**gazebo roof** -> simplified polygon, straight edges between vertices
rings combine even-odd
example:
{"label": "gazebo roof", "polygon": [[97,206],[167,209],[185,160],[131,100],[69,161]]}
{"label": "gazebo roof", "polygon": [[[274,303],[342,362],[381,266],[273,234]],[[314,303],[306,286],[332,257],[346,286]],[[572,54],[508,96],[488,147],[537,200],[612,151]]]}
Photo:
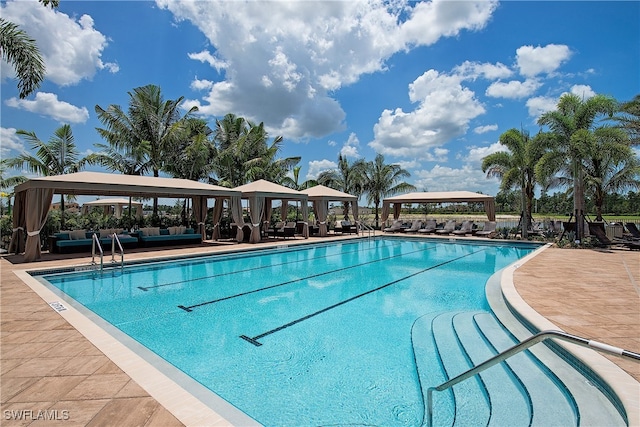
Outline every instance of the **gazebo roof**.
{"label": "gazebo roof", "polygon": [[264,180],[258,180],[253,182],[234,188],[235,191],[241,192],[243,198],[255,196],[287,200],[305,200],[308,198],[307,194],[297,191],[287,187]]}
{"label": "gazebo roof", "polygon": [[456,202],[481,202],[494,200],[494,197],[487,195],[466,191],[451,191],[447,192],[414,192],[386,198],[382,202],[397,203],[433,203]]}
{"label": "gazebo roof", "polygon": [[322,185],[319,185],[300,191],[308,195],[309,200],[324,200],[347,201],[354,201],[358,199],[358,197]]}

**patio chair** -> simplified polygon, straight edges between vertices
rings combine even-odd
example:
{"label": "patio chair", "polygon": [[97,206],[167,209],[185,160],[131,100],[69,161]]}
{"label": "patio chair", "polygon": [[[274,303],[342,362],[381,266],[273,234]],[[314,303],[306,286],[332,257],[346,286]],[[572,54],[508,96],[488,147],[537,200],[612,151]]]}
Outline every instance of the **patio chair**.
{"label": "patio chair", "polygon": [[450,220],[448,221],[447,221],[443,229],[438,229],[434,232],[437,234],[446,235],[450,234],[455,230],[456,222],[455,220]]}
{"label": "patio chair", "polygon": [[420,220],[414,220],[410,228],[404,229],[401,230],[408,233],[414,233],[419,231],[422,225],[422,221]]}
{"label": "patio chair", "polygon": [[635,240],[636,239],[640,239],[640,231],[637,227],[635,223],[630,222],[625,224],[627,231],[631,234],[631,238]]}
{"label": "patio chair", "polygon": [[494,221],[485,221],[484,224],[483,229],[475,232],[476,237],[477,236],[484,237],[492,237],[496,235],[497,234],[496,227],[497,223]]}
{"label": "patio chair", "polygon": [[424,227],[419,229],[417,233],[425,234],[429,234],[434,233],[437,227],[436,221],[433,219],[428,219],[424,225]]}
{"label": "patio chair", "polygon": [[287,222],[281,229],[276,231],[276,236],[285,238],[285,239],[289,237],[295,237],[296,227],[296,223],[294,222]]}
{"label": "patio chair", "polygon": [[640,242],[633,241],[621,239],[614,239],[612,240],[607,236],[602,223],[588,223],[589,232],[591,236],[595,237],[598,241],[600,247],[610,247],[614,245],[621,245],[626,247],[632,250],[640,250]]}
{"label": "patio chair", "polygon": [[391,226],[391,227],[384,228],[383,232],[398,232],[401,230],[403,223],[404,222],[400,220],[396,220]]}
{"label": "patio chair", "polygon": [[452,231],[451,234],[456,235],[462,235],[471,234],[473,230],[473,221],[468,220],[463,222],[460,229]]}
{"label": "patio chair", "polygon": [[285,225],[285,222],[281,221],[275,224],[273,228],[269,228],[267,232],[268,236],[272,236],[276,237],[279,231],[284,231],[282,230]]}

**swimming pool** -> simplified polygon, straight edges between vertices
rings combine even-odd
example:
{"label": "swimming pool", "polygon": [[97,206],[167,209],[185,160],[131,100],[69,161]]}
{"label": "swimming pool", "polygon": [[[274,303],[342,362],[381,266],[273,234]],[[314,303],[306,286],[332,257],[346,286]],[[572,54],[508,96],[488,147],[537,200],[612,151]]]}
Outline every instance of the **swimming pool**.
{"label": "swimming pool", "polygon": [[489,310],[483,289],[488,278],[496,271],[535,250],[539,246],[524,244],[504,246],[491,243],[454,243],[441,239],[396,239],[391,238],[286,248],[242,254],[208,257],[147,264],[98,272],[82,272],[44,275],[44,279],[263,424],[270,425],[325,425],[336,424],[419,425],[424,410],[414,362],[411,335],[412,324],[426,314],[457,310]]}

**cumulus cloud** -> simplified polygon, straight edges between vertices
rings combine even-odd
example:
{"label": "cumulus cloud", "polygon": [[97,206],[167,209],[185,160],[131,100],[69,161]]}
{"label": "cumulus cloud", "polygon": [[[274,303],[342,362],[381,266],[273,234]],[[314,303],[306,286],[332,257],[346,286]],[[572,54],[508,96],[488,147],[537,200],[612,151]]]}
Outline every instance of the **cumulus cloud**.
{"label": "cumulus cloud", "polygon": [[462,85],[462,77],[457,75],[441,74],[434,70],[429,70],[415,80],[409,87],[409,99],[418,105],[414,111],[406,112],[399,108],[393,111],[384,110],[374,128],[374,139],[369,145],[376,151],[385,155],[431,159],[434,155],[434,149],[440,147],[453,139],[466,133],[470,121],[486,111],[473,92]]}
{"label": "cumulus cloud", "polygon": [[24,146],[21,140],[16,134],[16,128],[8,128],[0,127],[0,140],[3,142],[0,145],[0,154],[3,159],[12,156],[9,154],[13,151],[14,152],[21,153],[26,150],[24,150]]}
{"label": "cumulus cloud", "polygon": [[486,176],[481,170],[474,166],[467,164],[457,169],[444,166],[436,165],[430,170],[426,169],[415,172],[415,174],[418,178],[414,184],[418,188],[428,191],[454,191],[458,190],[475,191],[481,191],[486,194],[496,194],[498,191],[499,183],[488,184]]}
{"label": "cumulus cloud", "polygon": [[530,116],[536,118],[545,113],[557,109],[557,98],[547,97],[542,96],[540,97],[534,97],[527,100],[526,105],[528,109]]}
{"label": "cumulus cloud", "polygon": [[512,76],[513,72],[510,68],[499,62],[495,64],[466,61],[464,63],[458,66],[454,67],[453,72],[467,79],[472,79],[483,78],[489,80],[494,80],[507,78]]}
{"label": "cumulus cloud", "polygon": [[355,158],[359,157],[358,149],[359,147],[359,140],[355,133],[351,133],[348,139],[345,143],[340,151],[342,156],[350,158]]}
{"label": "cumulus cloud", "polygon": [[44,7],[37,2],[25,1],[8,1],[1,9],[3,18],[16,23],[32,37],[36,40],[46,66],[46,79],[62,86],[73,85],[84,79],[90,80],[95,74],[97,70],[106,70],[113,73],[119,72],[119,66],[113,62],[103,62],[102,55],[108,43],[107,39],[104,35],[94,28],[94,20],[88,15],[83,15],[78,18],[71,17],[54,9]]}
{"label": "cumulus cloud", "polygon": [[324,159],[317,161],[310,161],[308,165],[308,172],[306,176],[306,180],[313,179],[317,179],[318,175],[323,172],[330,170],[337,169],[338,165],[333,161]]}
{"label": "cumulus cloud", "polygon": [[496,142],[488,146],[481,147],[473,146],[468,148],[468,155],[464,157],[464,161],[476,167],[480,167],[483,159],[485,157],[496,152],[503,151],[508,151],[508,149],[498,142]]}
{"label": "cumulus cloud", "polygon": [[56,94],[44,92],[38,92],[34,100],[20,99],[14,97],[4,101],[7,106],[24,110],[41,115],[50,117],[62,123],[83,123],[87,121],[90,116],[86,107],[77,107],[71,104],[59,100]]}
{"label": "cumulus cloud", "polygon": [[595,96],[596,94],[594,90],[588,85],[575,85],[571,87],[570,92],[575,95],[576,95],[585,100]]}
{"label": "cumulus cloud", "polygon": [[479,134],[483,134],[489,132],[494,131],[498,129],[498,125],[497,124],[493,124],[491,125],[479,126],[473,129],[474,133]]}
{"label": "cumulus cloud", "polygon": [[564,45],[549,44],[543,47],[534,47],[530,45],[523,46],[517,49],[516,56],[517,66],[522,76],[531,77],[544,73],[552,73],[571,57],[571,52],[568,46]]}
{"label": "cumulus cloud", "polygon": [[203,80],[198,79],[194,79],[190,85],[190,89],[198,91],[210,89],[214,86],[214,82],[208,80],[202,79]]}
{"label": "cumulus cloud", "polygon": [[215,56],[207,51],[189,55],[194,59],[209,63],[216,71],[225,70],[224,80],[214,84],[207,95],[194,102],[203,114],[218,116],[233,111],[248,118],[262,120],[270,131],[293,140],[324,136],[344,129],[345,113],[331,92],[358,81],[362,75],[386,70],[386,60],[396,53],[435,43],[439,38],[456,36],[463,30],[478,30],[486,25],[497,5],[496,1],[456,2],[438,0],[420,3],[403,0],[391,2],[320,2],[310,1],[288,2],[187,2],[172,0],[156,0],[157,5],[172,12],[177,21],[188,20],[201,30],[215,48]]}
{"label": "cumulus cloud", "polygon": [[532,95],[542,84],[536,79],[527,79],[523,82],[514,80],[513,81],[505,82],[498,81],[491,84],[486,91],[486,95],[492,97],[514,99],[521,99]]}

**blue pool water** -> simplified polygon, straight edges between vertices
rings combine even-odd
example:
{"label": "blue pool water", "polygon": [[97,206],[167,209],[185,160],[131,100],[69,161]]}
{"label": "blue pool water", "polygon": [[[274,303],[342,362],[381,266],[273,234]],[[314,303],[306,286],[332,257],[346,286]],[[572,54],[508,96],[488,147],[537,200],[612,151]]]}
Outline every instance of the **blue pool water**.
{"label": "blue pool water", "polygon": [[337,243],[301,246],[232,255],[228,254],[138,265],[100,272],[82,272],[45,275],[44,279],[253,418],[266,425],[420,425],[424,410],[411,345],[411,325],[424,314],[455,310],[489,310],[484,291],[486,281],[495,272],[534,251],[539,245],[500,245],[489,242],[455,243],[443,240],[381,238]]}

